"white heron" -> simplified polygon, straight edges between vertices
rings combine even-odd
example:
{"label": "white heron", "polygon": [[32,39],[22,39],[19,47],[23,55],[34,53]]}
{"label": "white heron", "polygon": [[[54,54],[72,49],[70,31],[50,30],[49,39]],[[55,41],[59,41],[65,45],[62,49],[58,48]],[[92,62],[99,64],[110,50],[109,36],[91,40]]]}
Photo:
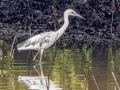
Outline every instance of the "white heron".
{"label": "white heron", "polygon": [[35,60],[37,55],[38,55],[39,52],[40,54],[40,59],[39,63],[41,63],[42,56],[43,52],[43,50],[49,48],[55,41],[59,39],[61,35],[62,35],[67,28],[69,24],[68,16],[69,17],[70,16],[74,16],[81,17],[79,18],[85,19],[85,18],[75,12],[75,11],[71,9],[67,9],[64,13],[64,23],[62,27],[57,31],[53,31],[41,33],[32,37],[21,43],[17,45],[17,49],[20,51],[21,50],[38,50],[37,54],[34,56],[33,60]]}

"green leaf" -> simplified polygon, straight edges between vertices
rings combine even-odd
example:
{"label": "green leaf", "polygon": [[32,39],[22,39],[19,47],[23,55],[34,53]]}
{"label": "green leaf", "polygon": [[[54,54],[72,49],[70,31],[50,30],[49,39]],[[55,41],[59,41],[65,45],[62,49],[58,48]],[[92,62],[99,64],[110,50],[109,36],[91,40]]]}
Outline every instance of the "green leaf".
{"label": "green leaf", "polygon": [[58,22],[59,23],[63,22],[64,20],[63,16],[62,18],[59,19]]}

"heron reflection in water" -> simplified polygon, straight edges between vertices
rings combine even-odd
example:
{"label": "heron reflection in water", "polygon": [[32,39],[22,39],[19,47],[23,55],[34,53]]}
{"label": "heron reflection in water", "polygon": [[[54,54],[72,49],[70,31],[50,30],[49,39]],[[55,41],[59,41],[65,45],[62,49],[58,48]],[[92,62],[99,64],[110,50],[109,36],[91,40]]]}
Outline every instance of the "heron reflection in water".
{"label": "heron reflection in water", "polygon": [[42,68],[42,64],[40,62],[41,76],[21,76],[21,74],[18,78],[18,81],[23,84],[29,87],[28,88],[28,89],[33,90],[61,90],[63,89],[58,86],[60,85],[58,85],[51,80],[50,80],[49,76],[44,76]]}

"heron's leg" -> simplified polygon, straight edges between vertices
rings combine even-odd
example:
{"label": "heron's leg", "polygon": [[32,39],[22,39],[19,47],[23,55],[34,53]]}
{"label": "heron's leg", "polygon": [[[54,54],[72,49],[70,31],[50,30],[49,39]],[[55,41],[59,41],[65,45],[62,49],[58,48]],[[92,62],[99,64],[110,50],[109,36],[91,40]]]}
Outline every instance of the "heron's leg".
{"label": "heron's leg", "polygon": [[[43,77],[42,64],[43,63],[39,63],[33,66],[33,67],[38,74],[39,76]],[[41,76],[38,70],[35,68],[38,66],[40,65]]]}
{"label": "heron's leg", "polygon": [[41,51],[40,54],[40,62],[38,63],[41,63],[42,59],[43,49],[39,50]]}
{"label": "heron's leg", "polygon": [[[43,72],[41,71],[41,75],[40,75],[40,72],[36,69],[36,66],[40,65],[40,67],[42,67],[41,64],[38,64],[33,66],[35,70],[38,73],[39,79],[40,80],[40,84],[43,84],[42,78],[43,78]],[[42,68],[41,69],[42,69]]]}
{"label": "heron's leg", "polygon": [[[41,65],[44,63],[41,62],[42,60],[43,49],[42,48],[39,52],[41,51],[40,55],[40,59],[39,63],[33,66],[36,71],[37,71],[38,75],[40,75],[37,69],[35,68],[40,65],[40,66],[40,71],[42,66]],[[37,54],[38,56],[38,53]]]}
{"label": "heron's leg", "polygon": [[40,65],[38,64],[34,65],[33,67],[40,77],[40,74],[38,70],[37,71],[36,66]]}
{"label": "heron's leg", "polygon": [[39,62],[41,73],[41,77],[43,77],[42,65],[42,59],[43,49],[41,49],[40,58],[40,62]]}
{"label": "heron's leg", "polygon": [[40,61],[35,60],[37,56],[40,51],[41,50],[39,50],[34,57],[33,60],[38,62]]}
{"label": "heron's leg", "polygon": [[[38,66],[43,63],[40,63],[40,61],[38,61],[39,63],[33,66],[33,67],[40,77],[40,74],[36,68]],[[40,49],[34,57],[33,59],[34,61],[36,57],[41,50]],[[40,55],[40,60],[42,58]]]}
{"label": "heron's leg", "polygon": [[[39,75],[39,78],[41,76],[42,79],[45,76],[43,75],[43,71],[42,71],[42,62],[41,61],[42,61],[42,54],[43,54],[43,49],[40,50],[42,52],[40,53],[40,61],[39,61],[39,64],[37,64],[33,66],[35,70],[38,74]],[[40,65],[40,69],[41,70],[40,73],[38,71],[36,68],[37,66]],[[40,79],[41,83],[42,83],[42,80]],[[38,53],[37,53],[38,54]],[[41,74],[40,73],[41,73]]]}

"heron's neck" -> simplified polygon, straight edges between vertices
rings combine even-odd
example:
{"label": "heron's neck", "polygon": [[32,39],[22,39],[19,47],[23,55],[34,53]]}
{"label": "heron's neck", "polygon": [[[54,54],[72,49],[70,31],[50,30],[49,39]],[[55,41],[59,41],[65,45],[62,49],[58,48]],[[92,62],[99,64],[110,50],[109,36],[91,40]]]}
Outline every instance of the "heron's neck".
{"label": "heron's neck", "polygon": [[69,24],[68,15],[64,15],[64,23],[62,27],[57,31],[58,33],[59,38],[64,32],[67,28]]}

